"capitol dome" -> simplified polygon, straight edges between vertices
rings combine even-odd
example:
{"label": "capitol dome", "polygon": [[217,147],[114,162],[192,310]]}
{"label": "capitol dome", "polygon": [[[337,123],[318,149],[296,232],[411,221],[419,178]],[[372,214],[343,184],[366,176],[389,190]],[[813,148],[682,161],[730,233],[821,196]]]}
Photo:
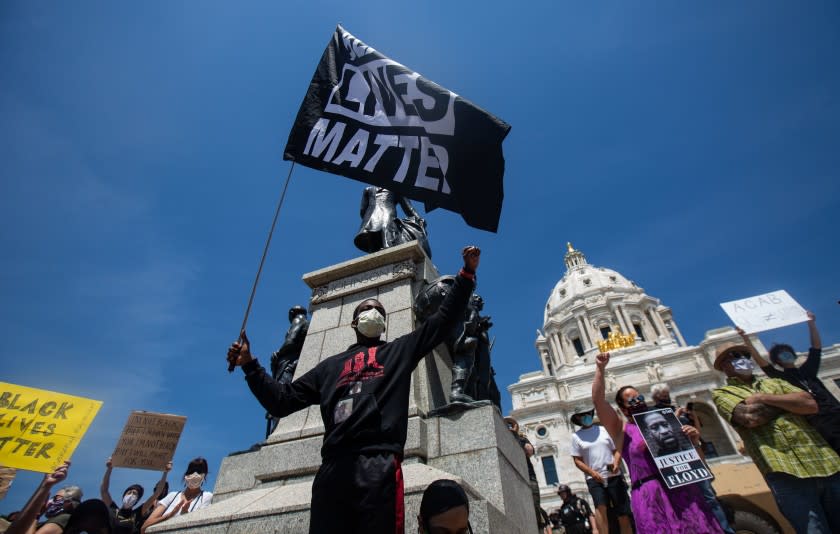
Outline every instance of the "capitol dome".
{"label": "capitol dome", "polygon": [[596,267],[588,264],[583,253],[573,248],[571,243],[567,243],[568,252],[565,257],[567,271],[555,286],[550,295],[545,309],[544,322],[548,322],[549,316],[561,314],[575,301],[610,290],[615,292],[631,294],[642,294],[643,290],[634,283],[616,271],[603,267]]}
{"label": "capitol dome", "polygon": [[673,319],[670,308],[662,305],[659,300],[646,294],[643,289],[617,271],[607,268],[590,265],[583,253],[568,243],[564,259],[566,271],[551,292],[545,307],[543,327],[538,333],[536,345],[541,355],[546,373],[554,374],[559,368],[585,362],[587,356],[599,352],[599,343],[612,340],[611,351],[650,348],[673,344],[685,347],[685,342]]}

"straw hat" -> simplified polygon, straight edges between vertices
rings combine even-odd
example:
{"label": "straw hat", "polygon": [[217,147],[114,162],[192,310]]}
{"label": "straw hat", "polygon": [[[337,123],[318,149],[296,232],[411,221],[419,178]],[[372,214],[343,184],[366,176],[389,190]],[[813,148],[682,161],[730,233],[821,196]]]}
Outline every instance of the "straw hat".
{"label": "straw hat", "polygon": [[716,357],[713,366],[716,370],[721,371],[723,362],[732,355],[736,353],[741,353],[751,357],[752,352],[750,348],[743,344],[733,342],[729,342],[721,345],[716,352]]}

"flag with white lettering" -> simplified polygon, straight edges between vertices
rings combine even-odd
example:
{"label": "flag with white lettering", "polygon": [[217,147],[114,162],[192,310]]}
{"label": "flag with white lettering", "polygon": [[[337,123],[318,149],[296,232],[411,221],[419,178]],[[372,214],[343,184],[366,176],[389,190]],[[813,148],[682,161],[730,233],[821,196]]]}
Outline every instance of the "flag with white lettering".
{"label": "flag with white lettering", "polygon": [[284,153],[284,159],[388,189],[409,198],[424,202],[427,210],[439,207],[459,213],[470,226],[496,232],[503,199],[504,160],[501,146],[510,126],[477,106],[378,52],[338,26],[319,63],[290,134]]}

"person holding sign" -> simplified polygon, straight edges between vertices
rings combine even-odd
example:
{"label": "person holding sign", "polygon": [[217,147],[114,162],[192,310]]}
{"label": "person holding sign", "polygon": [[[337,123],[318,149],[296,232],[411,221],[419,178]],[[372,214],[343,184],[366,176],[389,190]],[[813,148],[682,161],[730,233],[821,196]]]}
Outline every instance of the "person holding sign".
{"label": "person holding sign", "polygon": [[[637,532],[648,534],[723,534],[722,529],[706,505],[699,487],[693,484],[667,489],[642,435],[634,422],[633,415],[649,411],[644,398],[633,386],[624,386],[618,389],[615,400],[626,421],[621,420],[605,398],[605,371],[610,359],[609,353],[601,353],[596,356],[596,369],[592,386],[592,397],[599,420],[622,453],[622,457],[627,465],[632,484],[631,505]],[[695,446],[699,446],[699,432],[692,426],[684,425],[681,430]]]}
{"label": "person holding sign", "polygon": [[771,378],[759,379],[753,375],[755,349],[750,345],[728,343],[719,347],[713,368],[726,374],[726,385],[712,391],[713,400],[721,416],[730,422],[743,441],[747,452],[755,463],[771,490],[780,510],[797,532],[840,532],[840,514],[836,513],[840,505],[840,457],[804,417],[818,412],[817,403],[811,395],[783,380]]}
{"label": "person holding sign", "polygon": [[150,515],[156,502],[163,494],[168,473],[172,467],[171,461],[168,463],[159,480],[152,495],[139,507],[134,507],[144,494],[144,488],[138,484],[131,485],[124,491],[120,507],[114,502],[109,492],[110,478],[113,467],[110,456],[106,462],[106,470],[100,488],[101,499],[111,511],[115,519],[115,534],[133,534],[139,531],[143,523]]}
{"label": "person holding sign", "polygon": [[262,406],[275,417],[283,417],[312,405],[319,405],[325,429],[321,452],[323,461],[313,482],[309,532],[318,534],[332,532],[387,533],[404,532],[403,484],[401,462],[407,434],[409,397],[412,373],[422,358],[445,340],[457,321],[462,319],[474,286],[475,272],[479,264],[480,249],[466,246],[462,252],[463,266],[451,290],[438,310],[412,332],[388,342],[380,339],[385,330],[386,310],[377,299],[366,299],[355,308],[350,326],[356,333],[356,342],[343,352],[323,360],[290,384],[279,383],[271,378],[252,355],[246,333],[228,349],[228,364],[242,367],[249,387]]}
{"label": "person holding sign", "polygon": [[[65,461],[51,473],[46,474],[36,490],[22,509],[6,530],[6,534],[23,534],[30,533],[35,531],[37,519],[43,512],[48,502],[52,501],[53,517],[65,512],[63,500],[63,489],[56,494],[62,494],[62,503],[56,507],[56,498],[48,500],[52,487],[66,479],[70,465],[70,461]],[[52,526],[48,529],[58,533],[62,532],[66,521],[56,530]],[[69,521],[70,511],[67,511],[65,520]]]}
{"label": "person holding sign", "polygon": [[821,338],[816,325],[814,313],[807,311],[810,340],[810,347],[807,358],[800,366],[796,365],[797,355],[792,346],[785,344],[774,344],[769,351],[769,356],[772,363],[779,366],[781,371],[762,358],[743,329],[736,328],[746,347],[751,348],[751,357],[768,377],[782,379],[799,388],[810,393],[818,404],[818,414],[806,416],[807,420],[825,439],[834,450],[840,454],[840,401],[831,394],[818,376],[821,360]]}

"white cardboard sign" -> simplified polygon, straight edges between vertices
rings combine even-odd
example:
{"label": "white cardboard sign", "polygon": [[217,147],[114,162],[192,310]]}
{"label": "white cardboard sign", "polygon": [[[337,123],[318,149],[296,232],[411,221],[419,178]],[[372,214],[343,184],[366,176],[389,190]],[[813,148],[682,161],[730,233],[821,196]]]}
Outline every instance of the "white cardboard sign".
{"label": "white cardboard sign", "polygon": [[741,327],[746,333],[754,333],[778,328],[807,321],[808,319],[806,311],[784,290],[779,290],[773,292],[728,302],[719,304],[737,327]]}

